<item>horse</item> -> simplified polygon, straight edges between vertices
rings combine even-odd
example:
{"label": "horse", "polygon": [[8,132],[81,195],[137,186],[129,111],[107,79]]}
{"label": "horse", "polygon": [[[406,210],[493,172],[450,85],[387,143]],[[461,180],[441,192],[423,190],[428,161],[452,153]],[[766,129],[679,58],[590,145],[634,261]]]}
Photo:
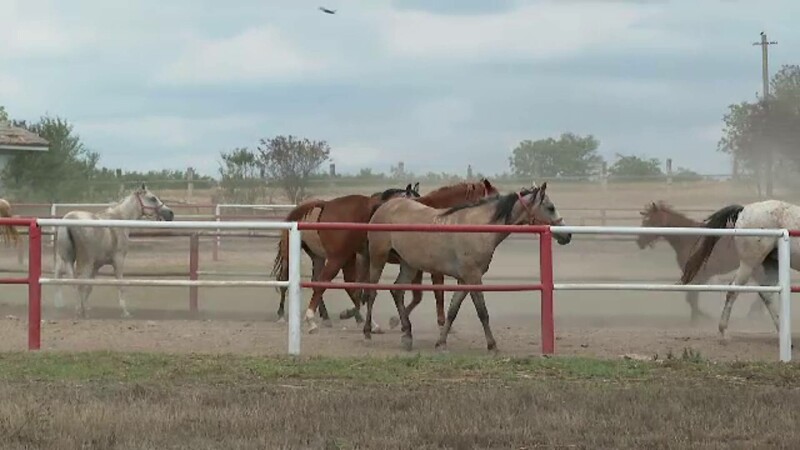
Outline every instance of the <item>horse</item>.
{"label": "horse", "polygon": [[[58,280],[65,271],[70,278],[88,279],[95,278],[100,268],[109,264],[113,267],[115,278],[121,281],[123,274],[123,268],[129,242],[129,230],[124,228],[59,226],[56,231],[56,262],[53,276]],[[143,218],[170,221],[174,219],[174,212],[143,184],[125,198],[98,214],[82,211],[71,211],[64,215],[62,219],[75,220],[137,220]],[[76,307],[76,313],[82,318],[86,317],[86,302],[92,290],[92,285],[78,285],[79,303]],[[130,317],[124,298],[124,286],[118,286],[118,299],[123,317]],[[54,302],[57,309],[63,305],[62,286],[57,285]]]}
{"label": "horse", "polygon": [[[454,185],[441,187],[415,200],[418,202],[435,209],[449,208],[464,204],[472,203],[488,197],[499,197],[499,192],[488,179],[483,178],[477,182],[471,183],[459,183]],[[445,322],[444,305],[444,291],[434,291],[438,327],[443,327]],[[423,295],[423,291],[412,291],[412,301],[405,307],[409,315],[421,302]],[[432,285],[444,285],[444,276],[440,273],[430,273]],[[396,328],[400,323],[399,316],[395,316],[390,319],[390,328]],[[421,284],[423,272],[421,270],[412,281],[413,284]],[[400,264],[400,260],[394,255],[390,255],[388,263],[393,264]]]}
{"label": "horse", "polygon": [[[718,229],[733,227],[737,229],[800,229],[800,207],[789,203],[777,200],[767,200],[743,205],[729,205],[711,214],[705,222],[705,227]],[[759,237],[733,236],[738,263],[738,267],[732,285],[745,285],[753,276],[760,285],[776,285],[778,278],[777,237]],[[705,236],[700,240],[699,245],[684,265],[681,283],[686,284],[692,281],[706,263],[720,237],[716,236]],[[739,292],[728,291],[719,324],[719,331],[724,340],[733,304]],[[778,331],[779,329],[778,312],[773,300],[774,293],[765,292],[760,295]],[[791,268],[800,271],[800,242],[792,240],[790,244]]]}
{"label": "horse", "polygon": [[[357,254],[363,250],[366,233],[362,231],[342,230],[303,230],[301,234],[302,248],[312,261],[312,280],[331,281],[341,269],[346,282],[357,281]],[[366,223],[376,207],[386,200],[396,197],[419,197],[418,188],[419,182],[413,186],[409,184],[403,189],[394,188],[368,196],[356,194],[339,197],[329,200],[310,200],[299,205],[287,214],[285,221],[309,221]],[[288,231],[282,231],[272,272],[276,279],[283,281],[288,280]],[[313,319],[315,310],[319,307],[324,326],[331,326],[327,310],[322,301],[322,289],[315,288],[306,315],[306,320],[309,325],[309,333],[315,333],[318,328]],[[352,315],[359,324],[363,319],[359,313],[361,291],[354,289],[345,289],[354,306]],[[283,320],[286,288],[280,287],[281,298],[278,311],[279,321]]]}
{"label": "horse", "polygon": [[[732,237],[726,236],[721,238],[715,249],[704,266],[693,278],[692,284],[706,284],[712,277],[729,273],[738,267],[738,260]],[[642,217],[641,227],[703,227],[703,223],[690,218],[672,208],[663,201],[649,203],[640,213]],[[682,269],[688,260],[695,246],[699,240],[699,236],[663,234],[665,235],[643,234],[638,236],[636,242],[640,249],[653,246],[658,239],[665,239],[675,252],[677,265]],[[699,292],[691,291],[686,293],[686,300],[691,309],[691,322],[695,323],[699,319],[706,319],[710,317],[699,308],[698,302]],[[762,303],[756,300],[752,303],[749,315],[752,317],[763,313]]]}
{"label": "horse", "polygon": [[[510,234],[506,232],[492,233],[387,232],[371,230],[368,234],[369,282],[374,284],[379,281],[385,266],[393,253],[400,260],[400,272],[394,284],[409,283],[421,271],[444,274],[456,278],[459,284],[482,285],[482,277],[488,269],[496,248]],[[415,201],[404,199],[392,199],[377,208],[369,223],[396,224],[537,224],[562,225],[563,221],[555,206],[546,194],[547,183],[541,186],[528,188],[502,196],[490,197],[475,203],[456,206],[448,209],[435,209]],[[489,325],[489,317],[482,291],[469,292],[484,330],[488,349],[496,352],[496,343]],[[391,290],[400,319],[403,334],[401,342],[407,351],[412,347],[411,323],[403,300],[404,292],[400,290]],[[454,293],[450,304],[445,324],[441,329],[436,348],[445,349],[447,336],[467,292]],[[377,292],[373,290],[365,290],[365,298],[367,305],[367,322],[371,321],[374,302]],[[572,235],[554,232],[553,236],[560,245],[567,245]],[[371,328],[365,325],[364,332],[365,339],[371,339]]]}
{"label": "horse", "polygon": [[[19,243],[19,234],[15,227],[10,225],[0,225],[0,236],[2,237],[2,241],[7,244],[12,244],[16,247]],[[0,217],[7,218],[13,217],[11,206],[7,200],[0,198]]]}

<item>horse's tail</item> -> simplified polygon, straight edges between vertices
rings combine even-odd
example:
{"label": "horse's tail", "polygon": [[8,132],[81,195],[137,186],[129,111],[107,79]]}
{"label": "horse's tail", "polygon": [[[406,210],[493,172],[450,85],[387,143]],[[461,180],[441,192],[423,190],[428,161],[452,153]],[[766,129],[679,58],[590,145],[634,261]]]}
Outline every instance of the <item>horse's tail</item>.
{"label": "horse's tail", "polygon": [[70,227],[62,226],[57,229],[56,234],[56,249],[57,257],[70,264],[74,263],[76,259],[76,252],[75,239],[72,231]]}
{"label": "horse's tail", "polygon": [[[19,243],[19,233],[15,226],[7,225],[2,225],[0,228],[0,233],[5,244],[12,243],[16,247]],[[0,217],[5,217],[9,218],[14,217],[12,213],[10,203],[3,199],[0,202]]]}
{"label": "horse's tail", "polygon": [[[285,281],[289,279],[288,269],[288,248],[289,234],[288,230],[283,230],[277,246],[277,250],[271,275],[279,281]],[[326,203],[324,200],[312,200],[299,205],[295,208],[286,216],[285,220],[290,222],[295,221],[301,221],[307,217],[314,209],[318,208],[323,209]]]}
{"label": "horse's tail", "polygon": [[[721,236],[705,236],[698,240],[699,245],[692,254],[684,265],[683,272],[681,279],[681,284],[687,284],[693,280],[696,275],[702,268],[712,253],[715,246]],[[740,205],[729,205],[717,211],[707,218],[705,222],[705,228],[712,228],[719,229],[731,227],[735,225],[741,212],[745,208]]]}

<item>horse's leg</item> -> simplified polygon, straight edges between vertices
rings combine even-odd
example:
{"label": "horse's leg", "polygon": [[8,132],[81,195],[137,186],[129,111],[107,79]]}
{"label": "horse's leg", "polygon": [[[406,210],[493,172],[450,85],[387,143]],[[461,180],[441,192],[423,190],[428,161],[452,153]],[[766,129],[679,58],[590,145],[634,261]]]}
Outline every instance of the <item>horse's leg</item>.
{"label": "horse's leg", "polygon": [[[719,331],[724,340],[726,330],[727,330],[732,307],[739,293],[735,291],[729,291],[726,295],[726,299],[721,316],[719,324]],[[735,286],[740,285],[745,285],[749,280],[753,272],[753,268],[741,261],[734,279],[731,284]]]}
{"label": "horse's leg", "polygon": [[[401,341],[406,351],[412,350],[412,341],[411,324],[408,315],[410,311],[406,309],[404,302],[404,295],[405,291],[401,290],[392,290],[391,294],[393,298],[400,318],[401,328],[403,334]],[[395,280],[395,284],[406,284],[413,280],[418,278],[421,280],[421,273],[404,262],[401,262],[400,268],[400,272]]]}
{"label": "horse's leg", "polygon": [[[470,294],[478,316],[483,327],[487,344],[487,348],[489,351],[496,352],[497,350],[496,342],[491,331],[489,323],[489,315],[485,304],[484,293],[479,291],[472,291]],[[475,284],[483,284],[479,278]]]}
{"label": "horse's leg", "polygon": [[[318,280],[325,265],[325,258],[321,258],[315,255],[310,255],[312,262],[312,280]],[[321,297],[318,307],[323,326],[330,328],[332,325],[324,300]]]}
{"label": "horse's leg", "polygon": [[[112,265],[114,271],[114,275],[116,280],[121,281],[123,277],[124,260],[124,256],[117,256],[113,258]],[[119,284],[117,287],[118,300],[119,306],[122,312],[122,317],[127,318],[131,316],[127,308],[126,302],[124,298],[125,291],[125,287]]]}
{"label": "horse's leg", "polygon": [[[66,262],[61,258],[57,256],[54,269],[54,279],[60,279],[63,272],[67,271],[69,275],[69,278],[74,278],[74,276],[72,268],[72,264]],[[62,308],[64,303],[63,298],[63,286],[59,284],[55,285],[54,302],[54,306],[58,309]]]}
{"label": "horse's leg", "polygon": [[[465,291],[459,291],[454,293],[449,308],[445,324],[440,330],[440,336],[435,346],[438,349],[445,350],[447,337],[452,324],[456,318],[462,303],[468,293]],[[461,284],[466,284],[459,278],[458,283]]]}
{"label": "horse's leg", "polygon": [[[364,318],[360,312],[361,305],[365,304],[365,290],[361,289],[356,291],[356,298],[353,302],[356,307],[344,310],[339,316],[341,320],[346,320],[354,317],[358,325],[364,322]],[[355,275],[354,280],[358,282],[367,282],[369,275],[369,256],[363,253],[358,253],[355,258]],[[347,272],[343,273],[347,278]],[[350,300],[353,300],[352,295]]]}
{"label": "horse's leg", "polygon": [[[711,317],[699,308],[699,292],[695,291],[688,291],[686,294],[686,300],[690,307],[691,311],[690,322],[694,325],[701,319],[707,319]],[[705,284],[709,281],[710,277],[703,274],[695,277],[691,284],[696,284],[700,285]]]}
{"label": "horse's leg", "polygon": [[[93,285],[78,285],[79,302],[76,306],[76,312],[80,318],[85,319],[87,310],[86,303],[93,289]],[[83,266],[76,269],[78,279],[94,279],[99,269],[91,266]]]}
{"label": "horse's leg", "polygon": [[[314,288],[313,293],[306,312],[306,321],[309,327],[308,332],[311,333],[318,331],[318,327],[314,319],[315,313],[324,293],[326,289],[322,288]],[[328,258],[325,263],[323,268],[320,273],[319,280],[317,281],[329,282],[335,277],[347,261],[340,258]]]}
{"label": "horse's leg", "polygon": [[[412,291],[412,301],[405,308],[409,316],[411,313],[421,301],[423,293],[422,291]],[[412,284],[420,284],[421,286],[422,280],[423,272],[418,270],[411,281]],[[401,324],[400,316],[393,316],[390,320],[390,328],[394,329]],[[402,269],[402,263],[401,265],[401,271]]]}
{"label": "horse's leg", "polygon": [[[364,320],[360,312],[361,303],[362,289],[345,289],[354,306],[353,308],[347,309],[340,314],[340,319],[345,320],[351,318],[355,318],[357,324],[361,324]],[[357,258],[354,258],[346,263],[342,269],[343,277],[345,282],[354,282],[359,280],[359,270],[357,260]]]}
{"label": "horse's leg", "polygon": [[[388,249],[386,253],[375,251],[374,255],[371,247],[369,257],[367,261],[369,268],[369,283],[374,284],[379,283],[384,267],[388,260]],[[373,306],[377,294],[377,290],[364,290],[362,295],[367,306],[367,311],[363,331],[365,338],[369,340],[373,331],[379,332],[373,329],[378,324],[374,324],[372,317]]]}
{"label": "horse's leg", "polygon": [[[768,282],[768,272],[774,270],[774,277],[777,277],[777,263],[775,263],[774,269],[766,266],[769,264],[766,260],[763,265],[753,270],[753,276],[760,285],[775,285],[777,282],[777,278],[771,279]],[[747,315],[747,317],[751,319],[759,318],[763,315],[765,308],[763,307],[771,302],[773,297],[765,297],[765,294],[769,295],[768,293],[758,292],[761,302],[757,299],[753,301]]]}
{"label": "horse's leg", "polygon": [[[437,323],[440,329],[444,326],[445,322],[444,303],[444,291],[438,291],[438,290],[434,292],[436,304]],[[444,285],[444,275],[440,273],[431,273],[431,281],[433,285]],[[454,331],[451,327],[451,332],[455,332]]]}
{"label": "horse's leg", "polygon": [[[773,286],[777,284],[779,278],[777,261],[766,260],[760,270],[754,270],[754,276],[760,285],[765,286]],[[779,317],[779,313],[774,301],[776,294],[769,292],[758,292],[759,295],[764,305],[772,318],[776,331],[780,332]],[[750,316],[755,308],[751,307]],[[756,300],[754,305],[760,302]],[[761,308],[757,309],[760,313]]]}

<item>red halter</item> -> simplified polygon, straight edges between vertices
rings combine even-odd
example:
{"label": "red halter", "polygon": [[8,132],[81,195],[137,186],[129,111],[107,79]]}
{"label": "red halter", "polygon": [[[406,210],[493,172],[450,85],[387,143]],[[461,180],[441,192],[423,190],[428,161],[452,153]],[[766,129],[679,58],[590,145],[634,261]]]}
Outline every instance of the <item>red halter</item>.
{"label": "red halter", "polygon": [[146,206],[143,202],[141,193],[136,193],[136,198],[142,210],[142,215],[146,215],[145,213],[148,211],[153,211],[153,214],[158,218],[160,218],[159,212],[164,205],[164,203],[159,200],[159,204],[155,207],[151,206]]}

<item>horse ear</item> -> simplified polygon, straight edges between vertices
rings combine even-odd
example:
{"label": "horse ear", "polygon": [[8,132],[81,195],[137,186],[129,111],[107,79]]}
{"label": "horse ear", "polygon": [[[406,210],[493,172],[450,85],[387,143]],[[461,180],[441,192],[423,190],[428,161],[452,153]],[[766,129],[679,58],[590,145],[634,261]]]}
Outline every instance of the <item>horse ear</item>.
{"label": "horse ear", "polygon": [[539,189],[539,190],[543,196],[544,192],[545,193],[547,186],[547,182],[544,182]]}
{"label": "horse ear", "polygon": [[142,191],[146,191],[147,190],[146,186],[144,182],[143,181],[140,188]]}
{"label": "horse ear", "polygon": [[482,180],[484,187],[486,191],[490,191],[494,188],[493,187],[489,180],[485,178],[482,179]]}
{"label": "horse ear", "polygon": [[417,182],[416,182],[413,187],[413,191],[418,193],[419,191],[419,184],[421,183]]}
{"label": "horse ear", "polygon": [[406,186],[405,191],[407,192],[411,192],[412,188],[412,186],[410,183]]}

